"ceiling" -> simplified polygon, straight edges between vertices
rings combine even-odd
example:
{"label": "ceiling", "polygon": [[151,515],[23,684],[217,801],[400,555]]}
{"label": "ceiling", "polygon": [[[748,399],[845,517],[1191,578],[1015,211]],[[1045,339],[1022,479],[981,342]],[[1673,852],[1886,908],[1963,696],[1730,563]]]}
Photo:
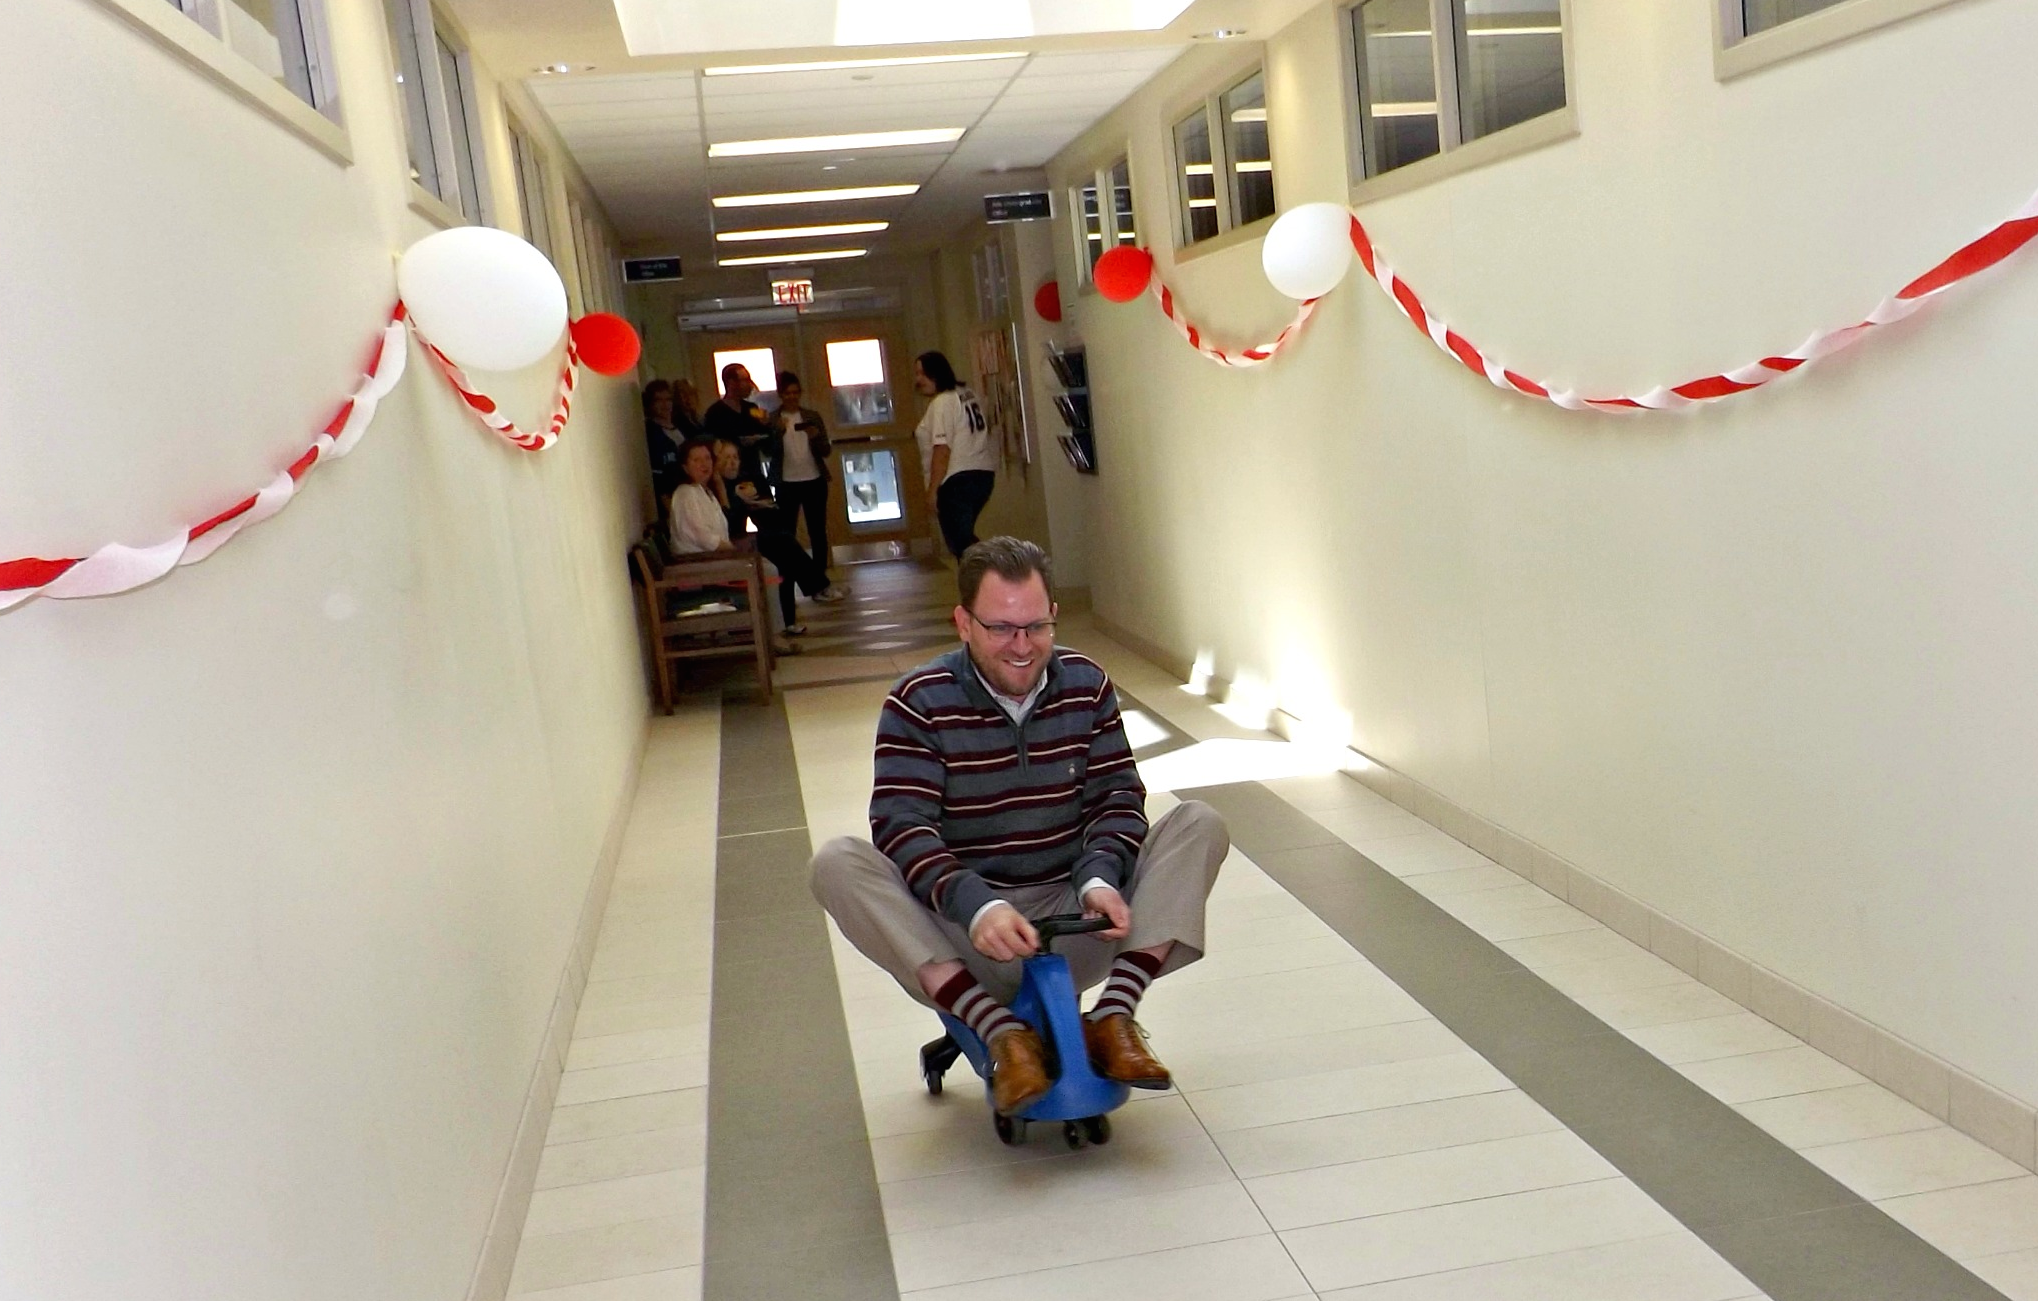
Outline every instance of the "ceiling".
{"label": "ceiling", "polygon": [[[980,212],[982,195],[1040,183],[1039,167],[1176,56],[1182,47],[1171,45],[1091,52],[1034,54],[982,62],[713,76],[695,71],[535,78],[531,89],[557,127],[629,246],[674,252],[705,268],[713,256],[766,255],[816,248],[864,247],[880,253],[929,247]],[[937,127],[967,129],[958,142],[709,160],[706,146],[712,142]],[[918,183],[917,195],[834,203],[714,209],[710,196]],[[864,221],[892,222],[886,232],[810,239],[716,243],[713,232]]]}
{"label": "ceiling", "polygon": [[[983,194],[1044,186],[1043,164],[1208,31],[1241,27],[1253,38],[1277,29],[1315,1],[1311,0],[1161,0],[450,0],[477,53],[505,76],[525,69],[525,84],[557,128],[633,254],[679,254],[692,273],[726,257],[865,247],[873,257],[926,250],[980,214]],[[657,17],[706,2],[739,15],[753,44],[747,49],[715,50],[706,26],[692,51],[662,36],[648,53],[631,45],[618,9]],[[711,143],[923,128],[961,129],[955,143],[708,159]],[[918,183],[912,197],[715,210],[713,195]],[[969,62],[708,76],[715,67],[951,54],[1014,56]],[[859,221],[889,221],[883,233],[763,242],[718,242],[719,231]],[[816,13],[833,13],[836,34],[876,35],[872,14],[887,16],[900,34],[949,34],[943,42],[870,45],[811,44]],[[1002,40],[954,39],[952,15],[1030,10],[1034,35]],[[1103,20],[1125,24],[1120,31],[1079,30]],[[564,75],[539,75],[552,64],[573,69]]]}

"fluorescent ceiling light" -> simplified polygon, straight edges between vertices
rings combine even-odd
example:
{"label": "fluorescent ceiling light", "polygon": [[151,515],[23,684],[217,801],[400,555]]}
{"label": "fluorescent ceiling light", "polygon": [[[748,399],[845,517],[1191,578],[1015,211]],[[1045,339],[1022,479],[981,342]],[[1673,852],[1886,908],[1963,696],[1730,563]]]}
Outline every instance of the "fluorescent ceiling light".
{"label": "fluorescent ceiling light", "polygon": [[711,199],[713,206],[719,208],[735,208],[822,203],[877,198],[905,197],[918,193],[919,184],[893,184],[871,186],[720,196]]}
{"label": "fluorescent ceiling light", "polygon": [[716,158],[842,151],[918,145],[953,143],[965,133],[966,128],[935,128],[896,131],[722,142],[709,145],[709,158]]}
{"label": "fluorescent ceiling light", "polygon": [[868,249],[856,248],[770,255],[750,256],[718,259],[718,267],[729,267],[796,264],[811,262],[840,260],[864,257],[868,254]]}
{"label": "fluorescent ceiling light", "polygon": [[1191,209],[1206,208],[1213,208],[1217,205],[1214,198],[1207,199],[1191,199],[1188,205]]}
{"label": "fluorescent ceiling light", "polygon": [[1192,176],[1214,176],[1214,165],[1210,163],[1192,163],[1184,166],[1183,170],[1185,175]]}
{"label": "fluorescent ceiling light", "polygon": [[1237,109],[1231,115],[1231,121],[1235,123],[1265,123],[1267,119],[1267,111],[1263,106]]}
{"label": "fluorescent ceiling light", "polygon": [[716,232],[716,240],[723,242],[755,242],[772,240],[875,233],[888,229],[889,221],[869,221],[776,228],[727,231]]}
{"label": "fluorescent ceiling light", "polygon": [[612,0],[627,50],[635,56],[721,52],[753,63],[773,56],[788,60],[825,59],[831,49],[847,59],[874,52],[870,47],[901,47],[900,54],[927,53],[938,42],[986,42],[976,48],[1008,50],[1039,38],[1157,30],[1167,27],[1189,8],[1191,0],[773,0],[769,5],[718,0]]}
{"label": "fluorescent ceiling light", "polygon": [[1377,103],[1372,106],[1372,116],[1378,118],[1423,117],[1435,116],[1438,112],[1438,105],[1436,101],[1402,102]]}
{"label": "fluorescent ceiling light", "polygon": [[988,53],[891,57],[713,67],[704,70],[705,76],[755,75],[815,71],[844,70],[1006,60],[1027,57],[1024,51]]}
{"label": "fluorescent ceiling light", "polygon": [[1272,167],[1270,160],[1262,160],[1258,161],[1247,161],[1238,163],[1234,169],[1240,174],[1271,173]]}

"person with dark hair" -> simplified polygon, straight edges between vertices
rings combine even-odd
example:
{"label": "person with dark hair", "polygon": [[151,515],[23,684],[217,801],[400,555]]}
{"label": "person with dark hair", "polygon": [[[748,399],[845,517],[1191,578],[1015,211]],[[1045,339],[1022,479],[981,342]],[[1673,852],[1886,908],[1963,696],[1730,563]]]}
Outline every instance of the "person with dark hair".
{"label": "person with dark hair", "polygon": [[729,439],[739,447],[745,474],[762,483],[765,478],[762,462],[762,450],[770,435],[770,428],[761,407],[749,399],[757,390],[746,367],[739,363],[731,363],[723,368],[721,375],[723,390],[721,397],[709,407],[702,419],[703,430],[708,437]]}
{"label": "person with dark hair", "polygon": [[[738,445],[725,438],[713,440],[721,503],[731,538],[753,538],[756,550],[780,572],[779,599],[783,629],[787,636],[803,636],[808,629],[795,618],[795,588],[819,603],[833,603],[847,598],[849,587],[831,583],[826,574],[800,546],[791,531],[781,504],[773,499],[768,484],[744,472]],[[757,527],[754,535],[748,528],[753,521]]]}
{"label": "person with dark hair", "polygon": [[1035,919],[1078,910],[1112,923],[1068,955],[1078,989],[1105,983],[1083,1023],[1086,1045],[1100,1075],[1137,1087],[1167,1088],[1170,1074],[1146,1047],[1132,1019],[1148,983],[1203,956],[1205,902],[1230,845],[1224,822],[1206,803],[1185,801],[1148,827],[1143,789],[1110,679],[1094,659],[1055,646],[1056,610],[1049,559],[1034,543],[996,536],[969,547],[960,558],[954,623],[963,646],[900,678],[885,701],[878,726],[869,841],[846,836],[824,844],[811,865],[813,891],[847,938],[917,1000],[963,1021],[988,1046],[993,1104],[1001,1115],[1016,1115],[1053,1085],[1041,1040],[1009,1008],[1026,958],[1039,950]]}
{"label": "person with dark hair", "polygon": [[676,414],[676,393],[672,384],[664,379],[654,379],[643,389],[642,398],[647,453],[655,496],[662,505],[682,481],[681,450],[688,432],[679,425]]}
{"label": "person with dark hair", "polygon": [[992,495],[1000,454],[975,393],[958,380],[948,359],[940,351],[929,351],[916,358],[914,376],[916,391],[933,399],[915,432],[927,476],[927,500],[949,552],[959,558],[977,540],[974,524]]}
{"label": "person with dark hair", "polygon": [[815,564],[826,570],[835,558],[828,548],[828,454],[834,450],[828,443],[828,427],[819,412],[800,405],[800,377],[785,369],[778,373],[778,409],[771,413],[771,440],[764,445],[764,456],[771,464],[771,489],[785,511],[785,528],[790,533],[803,517],[807,523],[807,547],[813,554]]}

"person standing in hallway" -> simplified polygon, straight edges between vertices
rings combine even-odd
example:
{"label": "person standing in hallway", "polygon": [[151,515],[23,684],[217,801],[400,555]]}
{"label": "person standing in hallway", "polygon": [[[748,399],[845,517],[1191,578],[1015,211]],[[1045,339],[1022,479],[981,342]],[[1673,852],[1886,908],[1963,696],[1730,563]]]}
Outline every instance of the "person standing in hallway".
{"label": "person standing in hallway", "polygon": [[958,558],[977,541],[974,524],[992,495],[999,454],[976,394],[958,380],[949,360],[940,351],[929,351],[916,358],[914,376],[916,391],[933,399],[916,430],[922,461],[928,472],[927,498],[949,552]]}
{"label": "person standing in hallway", "polygon": [[762,465],[762,449],[772,433],[761,407],[750,399],[757,389],[746,367],[736,362],[723,367],[721,375],[723,394],[704,414],[702,423],[705,436],[717,439],[727,439],[738,446],[745,476],[761,483],[766,480]]}
{"label": "person standing in hallway", "polygon": [[672,384],[664,379],[653,379],[643,390],[642,399],[647,453],[655,496],[662,505],[684,480],[681,465],[681,450],[689,435],[677,422],[677,395]]}
{"label": "person standing in hallway", "polygon": [[[733,441],[717,439],[713,442],[719,502],[726,516],[728,536],[739,539],[754,538],[755,549],[780,572],[779,599],[783,630],[787,636],[803,636],[808,629],[795,618],[795,589],[806,592],[811,599],[823,603],[836,603],[849,595],[847,586],[830,583],[826,574],[797,543],[782,505],[771,497],[768,486],[745,474],[739,450]],[[752,535],[747,526],[754,521],[757,531]]]}
{"label": "person standing in hallway", "polygon": [[771,467],[771,484],[783,510],[785,528],[792,533],[801,517],[805,520],[812,559],[824,573],[831,567],[832,557],[827,534],[831,447],[821,415],[802,406],[803,389],[796,374],[787,370],[777,375],[778,406],[771,416],[772,434],[765,448]]}
{"label": "person standing in hallway", "polygon": [[1050,560],[1035,543],[997,536],[968,548],[960,560],[954,621],[963,646],[900,678],[882,706],[876,743],[870,841],[845,836],[826,843],[812,861],[812,890],[847,938],[919,1001],[963,1021],[988,1046],[994,1107],[1004,1116],[1018,1113],[1053,1086],[1041,1040],[1007,1006],[1019,986],[1022,960],[1040,949],[1034,920],[1079,911],[1109,919],[1111,926],[1067,954],[1078,989],[1106,982],[1084,1022],[1085,1043],[1100,1074],[1135,1087],[1166,1088],[1170,1074],[1146,1047],[1133,1018],[1148,983],[1203,956],[1206,900],[1230,845],[1224,821],[1206,804],[1187,800],[1148,828],[1143,789],[1109,677],[1093,659],[1056,647]]}

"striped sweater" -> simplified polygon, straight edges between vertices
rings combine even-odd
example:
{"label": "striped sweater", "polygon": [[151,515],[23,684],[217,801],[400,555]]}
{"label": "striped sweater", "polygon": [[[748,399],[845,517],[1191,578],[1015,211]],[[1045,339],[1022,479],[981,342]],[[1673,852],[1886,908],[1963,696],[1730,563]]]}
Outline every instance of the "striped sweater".
{"label": "striped sweater", "polygon": [[990,694],[962,647],[901,678],[880,711],[870,815],[874,844],[898,866],[912,892],[931,909],[965,927],[1000,888],[1094,878],[1123,890],[1146,834],[1145,791],[1121,722],[1115,691],[1100,665],[1075,651],[1053,651],[1042,690],[1022,727],[1014,723]]}

